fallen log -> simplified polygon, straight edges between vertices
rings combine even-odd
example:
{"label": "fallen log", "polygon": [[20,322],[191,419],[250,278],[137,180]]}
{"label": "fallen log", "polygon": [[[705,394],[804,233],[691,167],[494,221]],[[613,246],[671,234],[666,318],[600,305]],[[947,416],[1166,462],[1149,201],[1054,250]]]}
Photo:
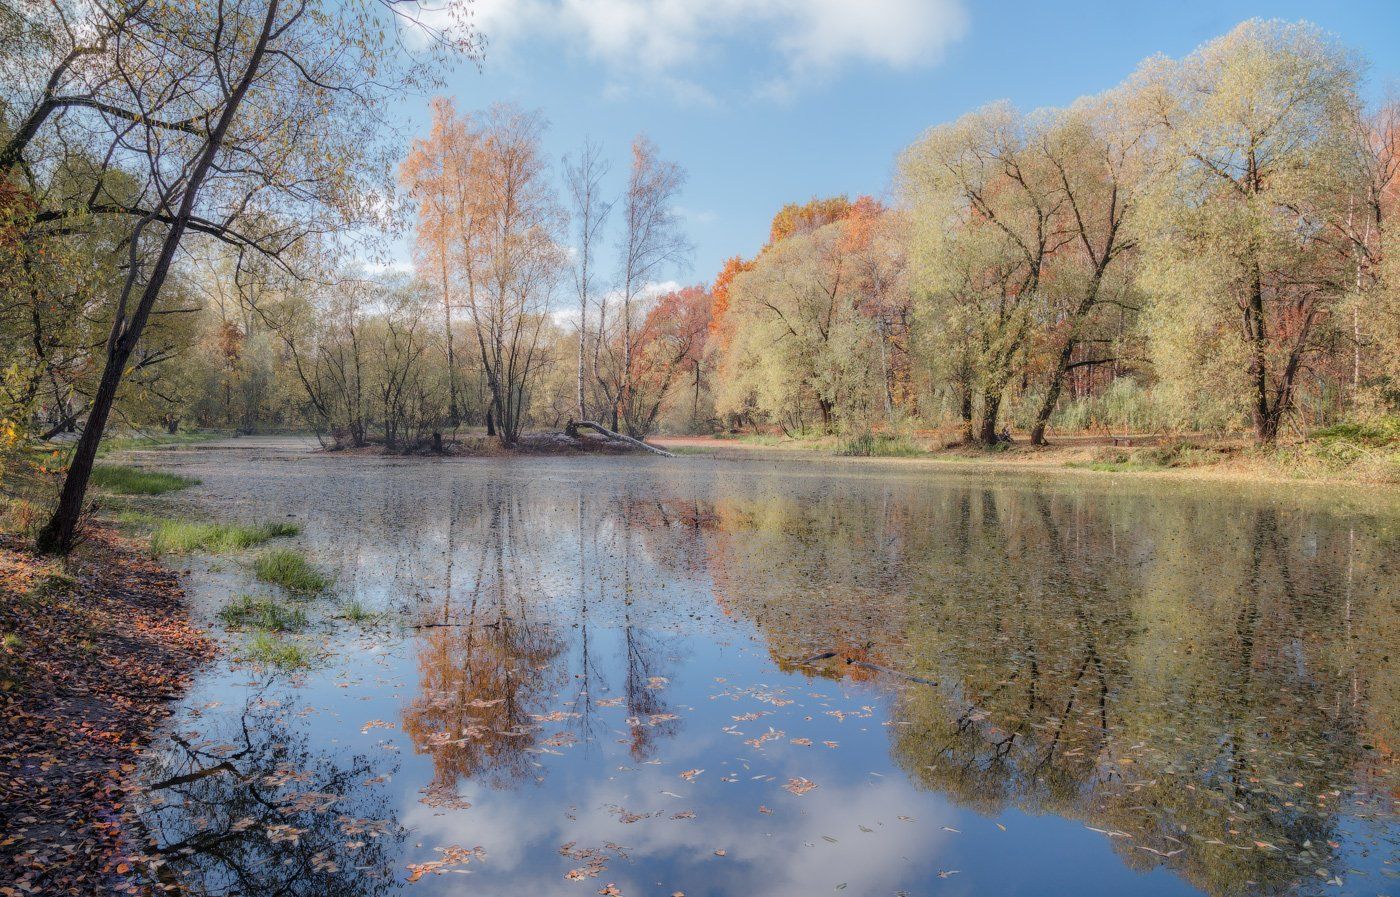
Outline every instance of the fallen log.
{"label": "fallen log", "polygon": [[675,457],[672,453],[654,446],[650,445],[643,441],[611,430],[595,422],[589,421],[570,422],[565,431],[571,436],[575,435],[579,428],[585,428],[593,430],[608,438],[621,441],[664,457]]}

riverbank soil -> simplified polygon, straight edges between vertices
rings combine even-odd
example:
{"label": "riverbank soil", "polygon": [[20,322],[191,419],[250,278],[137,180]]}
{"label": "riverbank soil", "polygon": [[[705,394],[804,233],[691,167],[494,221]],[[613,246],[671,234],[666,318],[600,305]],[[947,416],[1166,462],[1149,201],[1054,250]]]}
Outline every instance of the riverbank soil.
{"label": "riverbank soil", "polygon": [[0,536],[0,895],[134,893],[143,890],[122,855],[123,784],[152,732],[187,687],[193,670],[214,653],[214,644],[190,624],[177,575],[151,560],[133,543],[104,528],[93,527],[73,555],[61,562],[34,555],[18,537]]}
{"label": "riverbank soil", "polygon": [[381,441],[371,440],[368,445],[357,447],[326,447],[324,451],[339,454],[370,455],[404,455],[470,457],[508,457],[522,454],[548,456],[645,454],[646,450],[637,446],[589,432],[580,432],[573,437],[557,430],[522,433],[514,449],[506,449],[496,437],[475,433],[447,435],[438,443],[428,438],[388,449]]}

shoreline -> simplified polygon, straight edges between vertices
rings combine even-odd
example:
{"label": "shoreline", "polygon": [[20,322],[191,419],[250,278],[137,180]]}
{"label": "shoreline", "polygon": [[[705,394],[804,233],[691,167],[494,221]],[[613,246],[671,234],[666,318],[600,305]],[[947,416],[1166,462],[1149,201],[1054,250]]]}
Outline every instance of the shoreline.
{"label": "shoreline", "polygon": [[1288,485],[1376,489],[1400,495],[1400,482],[1360,475],[1350,470],[1325,470],[1319,461],[1310,469],[1284,469],[1275,462],[1242,451],[1223,456],[1214,462],[1156,466],[1134,466],[1133,457],[1145,447],[1125,447],[1120,450],[1126,461],[1114,465],[1096,456],[1110,444],[1085,441],[1054,443],[1046,447],[1033,447],[1023,441],[998,452],[958,446],[905,455],[843,456],[815,441],[790,440],[772,445],[706,436],[657,436],[648,441],[684,456],[708,457],[720,460],[777,460],[864,465],[872,464],[980,473],[993,476],[1034,474],[1130,478],[1134,480],[1158,480],[1182,483]]}
{"label": "shoreline", "polygon": [[126,782],[153,736],[192,683],[194,673],[218,651],[212,638],[192,625],[179,576],[108,525],[90,524],[81,547],[62,563],[34,554],[12,536],[0,540],[0,628],[6,633],[0,659],[0,825],[0,863],[17,889],[6,893],[140,893],[146,886],[125,854],[139,845],[125,824]]}

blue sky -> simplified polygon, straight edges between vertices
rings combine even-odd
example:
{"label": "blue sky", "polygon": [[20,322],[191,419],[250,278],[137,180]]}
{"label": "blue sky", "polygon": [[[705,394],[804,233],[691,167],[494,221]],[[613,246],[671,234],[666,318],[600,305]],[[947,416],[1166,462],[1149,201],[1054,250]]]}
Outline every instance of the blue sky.
{"label": "blue sky", "polygon": [[[1023,108],[1062,104],[1115,85],[1152,53],[1180,56],[1250,16],[1313,21],[1365,54],[1371,64],[1370,95],[1400,81],[1400,0],[1168,0],[1062,0],[1058,2],[958,0],[475,0],[475,19],[490,41],[481,72],[464,65],[450,76],[447,91],[464,111],[502,100],[541,110],[550,123],[545,147],[556,160],[591,135],[613,159],[611,189],[620,188],[631,137],[642,130],[690,173],[682,204],[694,252],[692,265],[671,274],[680,282],[709,282],[726,256],[752,253],[765,241],[771,215],[785,202],[841,193],[885,195],[897,153],[927,128],[994,100],[1009,99]],[[416,123],[427,125],[425,101]]]}

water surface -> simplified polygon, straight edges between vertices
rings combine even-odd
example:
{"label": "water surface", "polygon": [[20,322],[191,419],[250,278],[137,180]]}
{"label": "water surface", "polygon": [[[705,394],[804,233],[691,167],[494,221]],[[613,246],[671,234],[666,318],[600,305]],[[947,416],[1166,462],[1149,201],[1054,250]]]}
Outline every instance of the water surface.
{"label": "water surface", "polygon": [[[1382,500],[1340,504],[1287,489],[1190,488],[1106,477],[986,478],[924,468],[619,458],[440,461],[315,456],[300,445],[245,440],[160,455],[159,464],[204,481],[181,500],[190,512],[245,520],[294,519],[304,530],[294,543],[336,577],[335,597],[307,605],[318,624],[299,638],[319,656],[311,670],[281,674],[236,661],[244,635],[227,634],[228,656],[205,671],[141,773],[144,823],[164,878],[197,894],[764,895],[855,894],[1393,894],[1400,891],[1394,760],[1400,699],[1394,655],[1400,640],[1400,516]],[[232,592],[263,592],[239,558],[191,562],[200,621],[217,628],[214,612]],[[365,625],[333,618],[348,599],[384,614]]]}

